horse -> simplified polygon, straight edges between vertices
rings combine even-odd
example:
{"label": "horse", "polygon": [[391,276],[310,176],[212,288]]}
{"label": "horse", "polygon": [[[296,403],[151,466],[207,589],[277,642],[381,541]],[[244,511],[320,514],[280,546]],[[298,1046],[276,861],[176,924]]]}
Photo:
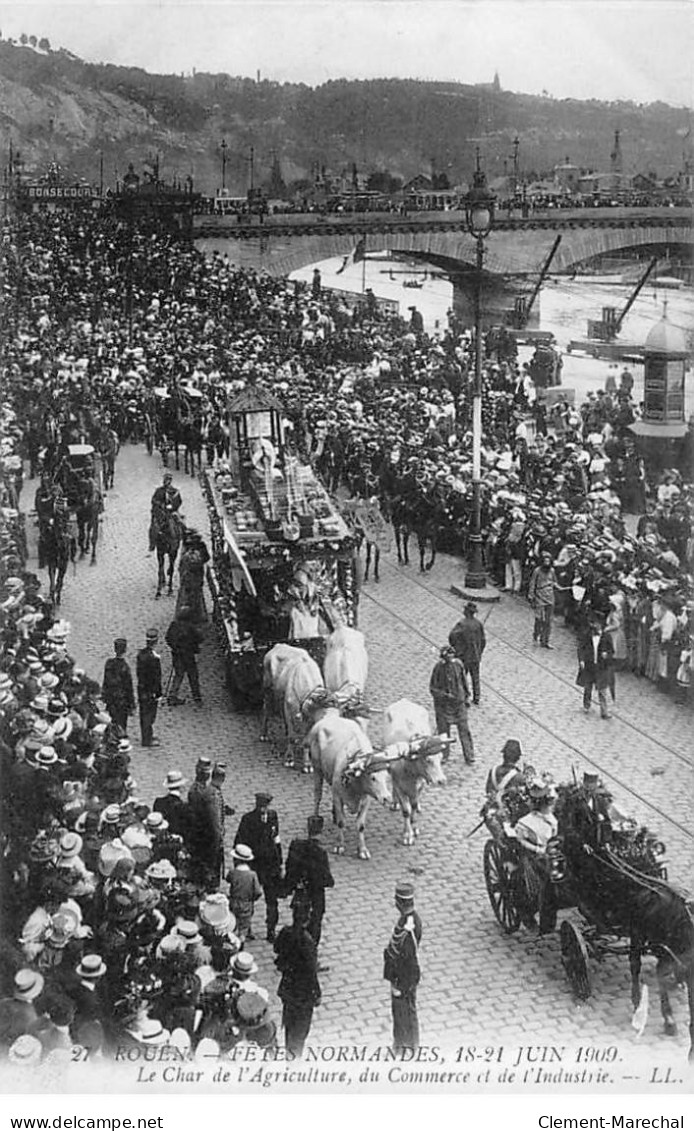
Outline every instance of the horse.
{"label": "horse", "polygon": [[96,550],[99,534],[100,517],[104,509],[102,495],[94,481],[87,480],[83,485],[81,496],[76,508],[76,516],[80,557],[84,557],[91,547],[90,565],[96,564]]}
{"label": "horse", "polygon": [[409,540],[413,530],[411,519],[410,510],[405,499],[396,496],[390,504],[390,519],[394,530],[397,554],[397,559],[399,564],[409,565]]}
{"label": "horse", "polygon": [[[158,566],[158,582],[155,597],[160,597],[165,585],[165,573],[168,578],[168,594],[172,595],[174,569],[180,546],[183,532],[183,525],[181,520],[175,512],[168,512],[158,508],[153,510],[150,531],[150,547],[156,551]],[[165,570],[165,560],[168,556],[168,570]]]}
{"label": "horse", "polygon": [[74,525],[69,516],[59,514],[41,523],[39,529],[39,559],[45,562],[49,577],[49,591],[50,599],[56,606],[60,606],[65,575],[69,560],[74,563],[76,554],[76,542]]}
{"label": "horse", "polygon": [[[420,565],[420,573],[429,572],[435,564],[437,549],[437,539],[439,527],[438,509],[437,500],[425,494],[406,504],[410,528],[415,534],[417,540]],[[424,565],[428,545],[430,554],[429,561]]]}
{"label": "horse", "polygon": [[112,428],[105,428],[101,435],[99,443],[99,450],[101,454],[103,466],[104,486],[106,492],[114,486],[115,463],[120,449],[120,440],[117,432]]}
{"label": "horse", "polygon": [[666,882],[659,858],[663,848],[647,830],[633,831],[629,822],[614,820],[618,815],[611,805],[611,797],[603,788],[589,795],[580,787],[561,787],[557,809],[560,835],[575,906],[599,931],[628,937],[632,1003],[636,1011],[643,1004],[640,975],[642,956],[648,952],[656,958],[656,974],[665,1033],[674,1036],[676,1029],[668,992],[670,982],[685,983],[688,991],[690,1044],[689,1059],[694,1061],[694,902],[691,896]]}

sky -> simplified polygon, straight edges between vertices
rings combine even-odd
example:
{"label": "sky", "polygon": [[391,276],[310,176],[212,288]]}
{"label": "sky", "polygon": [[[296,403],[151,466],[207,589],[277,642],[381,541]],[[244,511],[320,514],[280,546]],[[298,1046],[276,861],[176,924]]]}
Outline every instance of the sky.
{"label": "sky", "polygon": [[307,0],[138,0],[88,0],[6,3],[0,0],[0,29],[5,39],[25,33],[48,38],[53,49],[62,46],[88,61],[140,66],[153,73],[190,73],[194,70],[252,76],[317,85],[332,79],[399,77],[476,83],[491,81],[497,70],[503,89],[563,98],[668,102],[676,106],[694,106],[694,0]]}

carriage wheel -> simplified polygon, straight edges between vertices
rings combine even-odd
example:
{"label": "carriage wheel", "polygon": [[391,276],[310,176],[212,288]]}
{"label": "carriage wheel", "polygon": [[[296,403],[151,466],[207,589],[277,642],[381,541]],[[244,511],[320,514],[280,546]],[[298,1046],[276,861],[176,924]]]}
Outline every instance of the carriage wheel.
{"label": "carriage wheel", "polygon": [[485,844],[483,862],[486,887],[494,914],[505,933],[512,934],[519,929],[521,921],[520,913],[516,903],[514,885],[514,874],[510,869],[512,862],[510,858],[494,840],[490,840]]}
{"label": "carriage wheel", "polygon": [[591,984],[588,963],[588,951],[581,931],[570,920],[566,920],[561,925],[560,936],[562,960],[567,976],[576,997],[581,1000],[585,1000],[591,996]]}

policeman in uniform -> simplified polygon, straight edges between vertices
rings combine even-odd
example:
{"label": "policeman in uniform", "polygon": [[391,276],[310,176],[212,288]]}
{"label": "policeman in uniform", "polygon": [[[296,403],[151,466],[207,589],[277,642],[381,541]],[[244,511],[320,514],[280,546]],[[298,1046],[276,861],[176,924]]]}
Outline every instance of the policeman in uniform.
{"label": "policeman in uniform", "polygon": [[103,699],[114,723],[121,728],[124,734],[127,732],[128,715],[134,712],[135,705],[132,676],[130,668],[125,658],[127,647],[127,641],[123,638],[117,638],[114,642],[114,649],[115,655],[105,662],[102,690]]}
{"label": "policeman in uniform", "polygon": [[153,727],[156,719],[159,699],[162,695],[162,676],[161,659],[154,649],[158,639],[158,631],[154,628],[147,629],[145,647],[138,652],[136,660],[137,694],[139,706],[141,735],[141,746],[148,747],[159,745],[159,740],[153,735]]}
{"label": "policeman in uniform", "polygon": [[419,1046],[419,1028],[416,997],[420,976],[418,950],[422,935],[422,922],[414,907],[415,889],[410,882],[399,882],[395,889],[395,905],[398,911],[398,917],[389,942],[384,951],[384,978],[391,983],[391,1001],[393,1025],[393,1050],[396,1054],[406,1048],[416,1050]]}
{"label": "policeman in uniform", "polygon": [[320,843],[319,838],[323,832],[324,822],[323,817],[311,815],[307,822],[308,839],[296,838],[290,844],[287,856],[283,889],[284,895],[293,895],[295,899],[300,895],[309,902],[310,911],[307,929],[318,947],[320,942],[323,918],[325,911],[325,889],[334,887],[334,878],[331,871],[327,853]]}
{"label": "policeman in uniform", "polygon": [[211,784],[212,764],[210,758],[200,757],[196,765],[195,780],[188,793],[188,811],[187,847],[190,854],[196,881],[208,891],[217,891],[221,877],[219,871],[223,848],[222,837],[223,833],[218,802],[218,792]]}
{"label": "policeman in uniform", "polygon": [[233,845],[245,844],[252,850],[254,858],[254,867],[264,892],[266,907],[266,922],[267,940],[273,943],[279,917],[278,898],[281,890],[282,852],[277,811],[269,808],[272,796],[269,792],[260,791],[255,794],[255,809],[242,816]]}

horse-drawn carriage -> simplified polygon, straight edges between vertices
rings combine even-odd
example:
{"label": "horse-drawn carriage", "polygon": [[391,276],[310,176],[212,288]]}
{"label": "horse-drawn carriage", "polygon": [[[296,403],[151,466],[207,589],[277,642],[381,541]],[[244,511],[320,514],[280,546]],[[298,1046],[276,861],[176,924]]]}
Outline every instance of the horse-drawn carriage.
{"label": "horse-drawn carriage", "polygon": [[559,911],[574,912],[562,918],[559,930],[562,963],[575,996],[585,1000],[592,994],[590,960],[602,961],[607,955],[629,955],[632,983],[632,1003],[641,1015],[634,1024],[645,1026],[648,996],[640,981],[641,957],[648,953],[657,958],[656,971],[666,1034],[676,1032],[668,992],[673,983],[686,983],[689,992],[691,1040],[694,1047],[694,901],[691,895],[668,883],[663,844],[644,827],[620,814],[596,776],[586,775],[583,782],[557,786],[555,808],[558,834],[548,840],[545,852],[532,858],[516,830],[519,821],[531,808],[527,771],[501,801],[492,797],[482,809],[483,821],[491,835],[482,852],[485,881],[493,912],[505,934],[513,934],[523,925],[534,928],[538,917],[540,934],[555,931]]}
{"label": "horse-drawn carriage", "polygon": [[85,480],[92,479],[100,495],[104,492],[103,462],[101,454],[90,444],[69,444],[61,480],[69,511],[77,511],[83,500]]}
{"label": "horse-drawn carriage", "polygon": [[265,653],[277,642],[288,641],[306,649],[322,667],[326,637],[337,622],[354,626],[356,613],[355,560],[356,539],[311,468],[284,448],[281,406],[274,398],[252,387],[244,391],[230,404],[231,448],[229,463],[200,474],[210,519],[212,558],[207,573],[215,623],[226,660],[228,686],[237,707],[257,707],[262,703],[262,669]]}

